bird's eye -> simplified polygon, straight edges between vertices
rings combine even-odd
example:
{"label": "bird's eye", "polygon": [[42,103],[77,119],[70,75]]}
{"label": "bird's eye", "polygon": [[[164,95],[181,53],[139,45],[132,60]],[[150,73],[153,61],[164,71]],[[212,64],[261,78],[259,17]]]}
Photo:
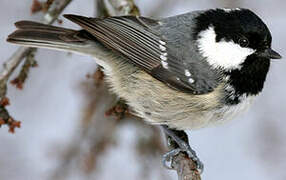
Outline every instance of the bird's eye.
{"label": "bird's eye", "polygon": [[247,38],[240,38],[239,41],[239,45],[242,47],[247,47],[249,44],[249,42]]}

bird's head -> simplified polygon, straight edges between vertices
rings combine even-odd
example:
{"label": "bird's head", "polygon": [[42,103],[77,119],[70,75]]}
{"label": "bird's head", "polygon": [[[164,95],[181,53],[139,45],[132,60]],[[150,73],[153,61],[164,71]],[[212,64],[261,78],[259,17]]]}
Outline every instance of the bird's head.
{"label": "bird's head", "polygon": [[205,11],[196,18],[196,28],[193,35],[196,40],[199,51],[212,67],[217,68],[221,68],[224,70],[229,71],[243,68],[244,65],[249,65],[252,63],[259,63],[254,61],[270,61],[270,59],[280,59],[281,57],[278,53],[271,49],[272,37],[270,31],[262,20],[253,12],[247,9],[235,8],[237,9],[214,9]]}

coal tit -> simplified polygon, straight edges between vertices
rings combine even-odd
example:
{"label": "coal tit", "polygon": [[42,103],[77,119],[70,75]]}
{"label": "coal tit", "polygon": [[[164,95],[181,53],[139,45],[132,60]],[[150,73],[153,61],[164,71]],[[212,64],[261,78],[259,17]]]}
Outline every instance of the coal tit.
{"label": "coal tit", "polygon": [[[181,130],[189,130],[201,128],[227,121],[246,109],[257,95],[261,92],[270,66],[270,59],[280,59],[281,57],[278,53],[271,49],[272,38],[269,30],[263,21],[254,13],[247,9],[215,9],[193,12],[161,19],[154,19],[143,17],[125,16],[104,18],[91,18],[75,15],[63,15],[68,19],[79,25],[83,30],[74,30],[27,21],[20,21],[15,24],[18,29],[7,38],[8,42],[33,47],[41,47],[80,53],[94,57],[99,65],[103,67],[107,82],[111,84],[111,89],[120,97],[126,100],[135,113],[149,123],[163,125],[170,136],[177,136],[168,129]],[[185,143],[178,142],[180,148],[188,152],[189,156],[196,160],[200,164],[195,155],[189,147],[184,148]]]}

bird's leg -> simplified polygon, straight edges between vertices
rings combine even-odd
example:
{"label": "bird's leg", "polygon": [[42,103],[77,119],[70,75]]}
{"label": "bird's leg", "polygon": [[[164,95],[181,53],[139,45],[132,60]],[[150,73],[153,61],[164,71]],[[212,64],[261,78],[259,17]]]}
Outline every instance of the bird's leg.
{"label": "bird's leg", "polygon": [[167,137],[168,146],[172,148],[172,150],[166,153],[163,157],[163,162],[164,166],[170,169],[172,169],[172,167],[167,164],[170,164],[172,161],[173,157],[177,155],[181,152],[183,152],[187,154],[189,158],[193,160],[196,164],[199,171],[200,169],[200,172],[203,172],[203,168],[204,168],[203,164],[199,159],[197,156],[195,151],[190,147],[187,134],[183,131],[172,130],[170,129],[166,126],[162,126],[163,129]]}

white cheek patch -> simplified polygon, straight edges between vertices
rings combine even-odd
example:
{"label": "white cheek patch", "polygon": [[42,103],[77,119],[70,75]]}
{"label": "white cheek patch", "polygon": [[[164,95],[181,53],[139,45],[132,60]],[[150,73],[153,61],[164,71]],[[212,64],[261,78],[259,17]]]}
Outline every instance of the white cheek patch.
{"label": "white cheek patch", "polygon": [[233,69],[241,68],[241,64],[244,62],[247,57],[255,52],[256,51],[250,48],[244,48],[237,44],[232,41],[227,42],[223,40],[216,42],[216,34],[213,27],[209,27],[208,29],[203,31],[198,35],[199,37],[197,41],[199,50],[201,53],[203,57],[205,57],[209,64],[215,68]]}

